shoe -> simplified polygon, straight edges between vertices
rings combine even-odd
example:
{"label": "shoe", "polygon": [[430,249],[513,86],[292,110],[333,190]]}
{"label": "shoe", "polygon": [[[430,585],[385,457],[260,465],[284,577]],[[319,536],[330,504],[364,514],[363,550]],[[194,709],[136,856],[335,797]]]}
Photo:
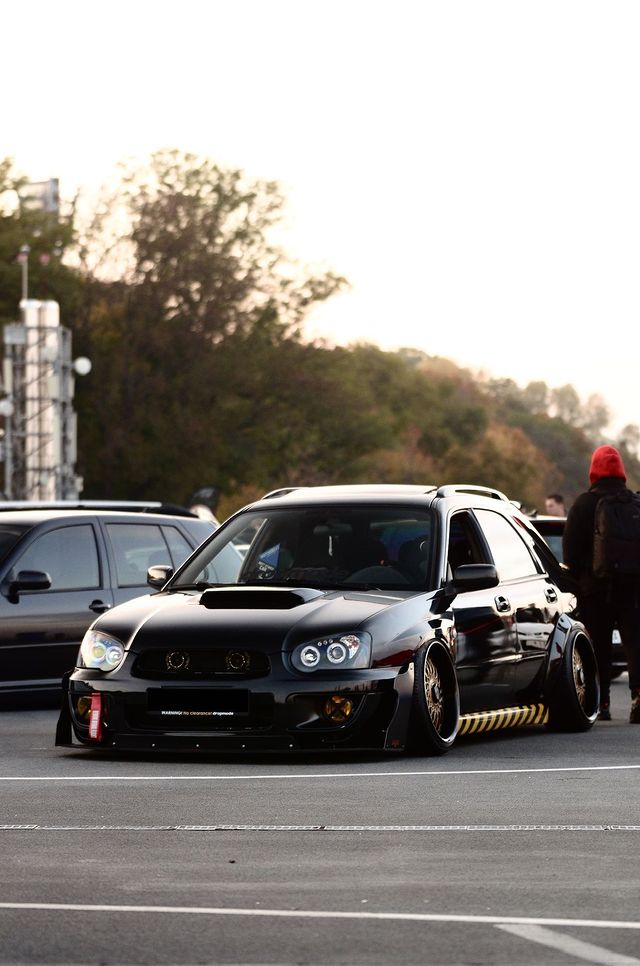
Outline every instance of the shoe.
{"label": "shoe", "polygon": [[636,723],[640,724],[640,697],[636,697],[632,699],[630,715],[629,720],[630,723]]}
{"label": "shoe", "polygon": [[[604,721],[611,721],[612,719],[609,703],[605,704],[601,704],[599,710],[598,719]],[[640,714],[640,701],[639,703],[639,716]]]}

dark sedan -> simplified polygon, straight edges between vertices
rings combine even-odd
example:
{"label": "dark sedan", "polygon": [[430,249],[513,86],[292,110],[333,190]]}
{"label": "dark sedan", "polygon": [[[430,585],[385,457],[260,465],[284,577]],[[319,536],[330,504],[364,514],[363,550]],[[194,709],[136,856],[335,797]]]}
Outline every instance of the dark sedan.
{"label": "dark sedan", "polygon": [[583,730],[592,726],[598,711],[598,680],[592,646],[583,626],[570,617],[575,598],[562,587],[562,571],[530,521],[499,492],[465,486],[344,486],[277,491],[231,517],[175,574],[170,567],[150,567],[149,581],[163,590],[113,609],[96,620],[84,637],[58,726],[58,744],[78,742],[92,748],[209,751],[217,750],[374,748],[439,753],[449,750],[458,734],[542,723],[563,730]]}

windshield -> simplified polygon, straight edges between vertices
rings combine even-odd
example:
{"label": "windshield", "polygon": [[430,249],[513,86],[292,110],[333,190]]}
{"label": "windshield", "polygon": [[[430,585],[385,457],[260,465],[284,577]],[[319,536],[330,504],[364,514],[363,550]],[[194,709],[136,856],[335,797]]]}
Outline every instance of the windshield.
{"label": "windshield", "polygon": [[172,582],[172,588],[230,585],[304,586],[318,588],[370,588],[412,590],[424,590],[430,568],[433,543],[431,514],[427,511],[397,507],[359,506],[341,507],[283,508],[243,513],[230,522],[204,547],[192,557],[185,568]]}

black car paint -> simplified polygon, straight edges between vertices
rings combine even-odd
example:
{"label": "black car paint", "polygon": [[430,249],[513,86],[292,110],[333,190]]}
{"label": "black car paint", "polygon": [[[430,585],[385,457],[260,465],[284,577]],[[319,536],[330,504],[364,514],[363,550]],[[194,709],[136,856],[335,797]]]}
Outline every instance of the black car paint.
{"label": "black car paint", "polygon": [[[563,559],[563,549],[562,540],[566,517],[548,516],[533,516],[530,521],[543,537],[558,560],[562,565]],[[627,671],[627,661],[619,633],[616,629],[613,636],[611,660],[612,678],[616,678]]]}
{"label": "black car paint", "polygon": [[[114,553],[107,529],[107,524],[129,524],[137,526],[174,527],[194,550],[212,531],[212,526],[196,518],[104,511],[41,509],[3,510],[0,516],[0,525],[25,527],[19,539],[0,563],[0,696],[28,694],[59,694],[63,675],[74,666],[80,643],[85,632],[98,615],[131,598],[146,593],[147,585],[120,587],[117,580]],[[99,571],[98,586],[82,589],[23,591],[17,594],[12,591],[12,580],[21,557],[44,534],[74,526],[90,527],[97,555]]]}

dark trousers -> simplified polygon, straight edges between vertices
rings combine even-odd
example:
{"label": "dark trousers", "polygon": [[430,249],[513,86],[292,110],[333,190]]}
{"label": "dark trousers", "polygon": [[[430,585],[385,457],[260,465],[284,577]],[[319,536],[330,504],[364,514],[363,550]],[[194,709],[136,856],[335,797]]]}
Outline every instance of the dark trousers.
{"label": "dark trousers", "polygon": [[590,595],[580,599],[578,615],[586,627],[592,639],[598,664],[601,690],[601,703],[609,702],[611,674],[612,636],[614,625],[618,628],[627,660],[630,690],[637,691],[640,687],[640,602],[636,594],[619,594],[614,591],[603,594]]}

